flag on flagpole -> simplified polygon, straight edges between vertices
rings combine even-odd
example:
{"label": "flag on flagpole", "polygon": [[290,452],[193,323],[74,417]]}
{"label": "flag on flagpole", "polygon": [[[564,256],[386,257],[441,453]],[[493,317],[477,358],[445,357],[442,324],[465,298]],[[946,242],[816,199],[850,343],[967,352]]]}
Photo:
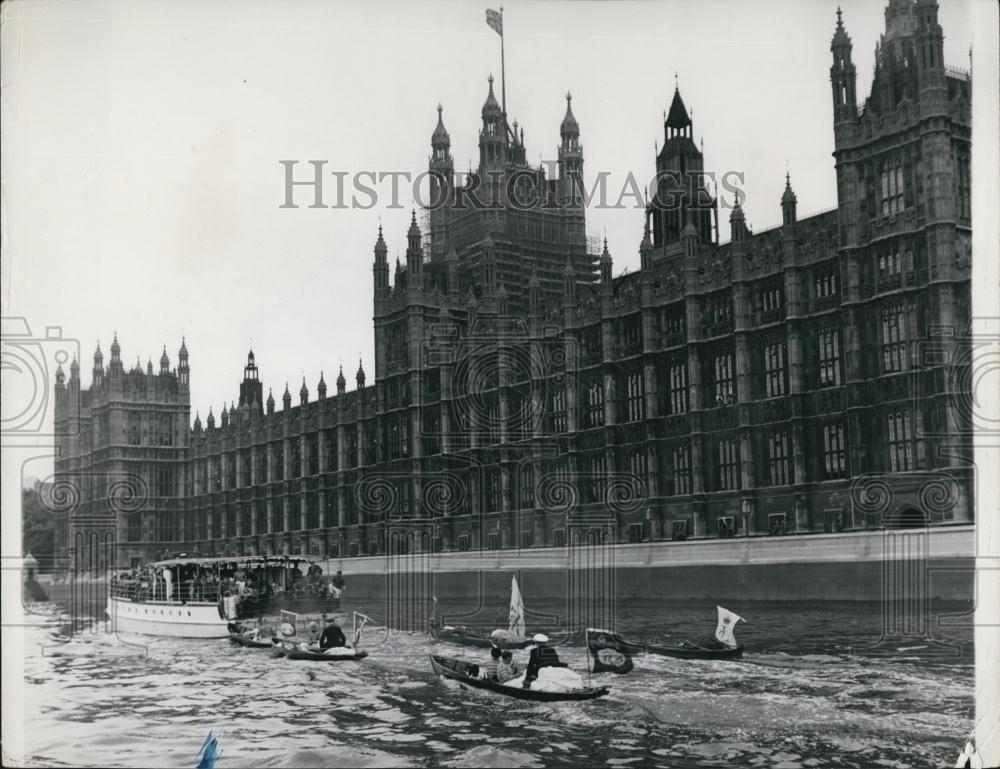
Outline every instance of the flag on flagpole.
{"label": "flag on flagpole", "polygon": [[634,667],[629,648],[619,635],[605,630],[587,628],[585,632],[585,641],[592,658],[592,672],[596,673],[609,672],[625,674],[631,671]]}
{"label": "flag on flagpole", "polygon": [[486,21],[488,25],[502,37],[503,35],[503,26],[501,13],[492,9],[486,9]]}
{"label": "flag on flagpole", "polygon": [[741,621],[745,621],[743,618],[728,610],[720,606],[717,606],[718,618],[716,637],[719,641],[731,647],[737,646],[734,634],[735,625]]}

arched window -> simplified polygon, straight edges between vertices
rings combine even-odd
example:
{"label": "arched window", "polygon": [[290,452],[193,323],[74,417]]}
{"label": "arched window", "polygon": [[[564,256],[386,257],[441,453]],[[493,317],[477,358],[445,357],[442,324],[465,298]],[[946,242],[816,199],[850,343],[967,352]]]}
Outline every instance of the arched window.
{"label": "arched window", "polygon": [[173,446],[173,420],[169,415],[165,415],[160,418],[159,433],[159,444],[162,446]]}
{"label": "arched window", "polygon": [[128,414],[128,430],[127,439],[129,445],[137,446],[141,444],[141,414],[133,412]]}

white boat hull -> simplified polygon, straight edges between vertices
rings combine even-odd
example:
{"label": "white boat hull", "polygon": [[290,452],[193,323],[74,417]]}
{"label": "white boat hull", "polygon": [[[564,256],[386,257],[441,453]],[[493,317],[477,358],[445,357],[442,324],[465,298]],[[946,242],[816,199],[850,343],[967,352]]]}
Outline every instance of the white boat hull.
{"label": "white boat hull", "polygon": [[229,637],[228,622],[221,618],[216,604],[181,604],[170,602],[136,602],[109,597],[106,611],[114,632],[166,637],[215,639]]}

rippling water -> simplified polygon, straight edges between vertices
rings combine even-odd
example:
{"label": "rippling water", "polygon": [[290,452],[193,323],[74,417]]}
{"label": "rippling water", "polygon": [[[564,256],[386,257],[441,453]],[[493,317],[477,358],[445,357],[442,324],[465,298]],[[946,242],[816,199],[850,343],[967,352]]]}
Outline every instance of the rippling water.
{"label": "rippling water", "polygon": [[[816,606],[808,608],[755,604],[728,606],[750,620],[737,634],[748,650],[743,662],[691,662],[643,656],[629,675],[602,674],[591,681],[612,687],[609,697],[585,703],[525,703],[467,689],[433,676],[427,655],[434,652],[483,660],[486,652],[438,643],[420,633],[366,629],[363,644],[372,655],[362,663],[316,664],[271,658],[268,651],[231,646],[230,642],[117,638],[102,633],[99,623],[70,636],[57,614],[28,630],[25,713],[27,754],[31,763],[60,766],[196,766],[199,748],[210,730],[219,738],[219,767],[461,766],[692,766],[799,767],[942,766],[953,762],[973,721],[971,630],[943,632],[944,647],[914,638],[878,643],[882,621],[878,606]],[[714,630],[714,604],[676,606],[634,603],[619,612],[619,628],[628,638],[673,639]],[[586,676],[583,646],[560,649],[561,658]]]}

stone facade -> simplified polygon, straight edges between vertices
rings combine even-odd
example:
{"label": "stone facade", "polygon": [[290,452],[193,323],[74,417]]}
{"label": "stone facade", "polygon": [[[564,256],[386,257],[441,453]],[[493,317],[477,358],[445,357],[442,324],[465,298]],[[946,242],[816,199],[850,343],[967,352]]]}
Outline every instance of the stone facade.
{"label": "stone facade", "polygon": [[[330,398],[322,377],[313,401],[304,381],[295,407],[286,384],[280,411],[263,392],[251,352],[238,405],[158,446],[154,426],[169,417],[182,425],[189,411],[186,353],[177,372],[141,373],[95,367],[93,388],[80,394],[78,373],[57,385],[57,414],[80,413],[79,439],[60,441],[57,473],[139,471],[157,491],[168,467],[173,490],[116,527],[125,559],[181,549],[203,553],[308,553],[342,557],[392,552],[561,546],[570,542],[799,534],[970,522],[972,515],[970,455],[964,439],[969,382],[961,362],[970,321],[970,75],[944,66],[936,1],[891,0],[869,99],[858,104],[851,44],[838,11],[831,71],[839,207],[800,220],[790,177],[780,198],[781,226],[753,233],[737,201],[729,216],[730,241],[719,244],[719,202],[702,183],[703,159],[679,90],[670,106],[656,166],[659,182],[647,207],[638,271],[615,278],[606,242],[602,254],[585,235],[584,206],[573,193],[583,173],[583,149],[568,95],[556,178],[526,164],[523,131],[509,125],[490,88],[480,134],[480,166],[473,180],[457,183],[440,107],[429,166],[433,207],[424,228],[412,217],[405,258],[389,281],[388,247],[380,228],[373,256],[375,368],[371,386],[360,364],[351,393],[341,372]],[[522,184],[538,196],[533,207],[511,207],[501,194]],[[139,445],[130,445],[130,419],[139,421]]]}

